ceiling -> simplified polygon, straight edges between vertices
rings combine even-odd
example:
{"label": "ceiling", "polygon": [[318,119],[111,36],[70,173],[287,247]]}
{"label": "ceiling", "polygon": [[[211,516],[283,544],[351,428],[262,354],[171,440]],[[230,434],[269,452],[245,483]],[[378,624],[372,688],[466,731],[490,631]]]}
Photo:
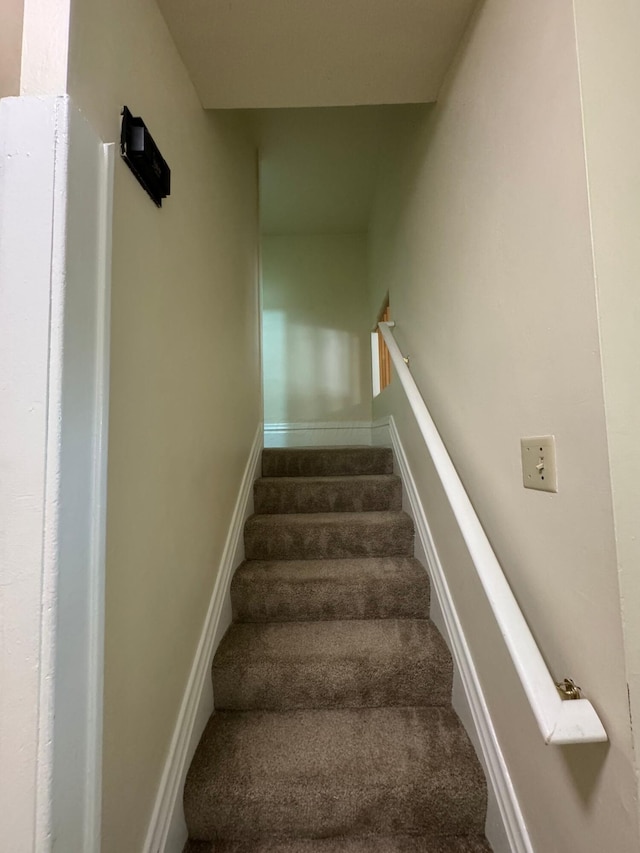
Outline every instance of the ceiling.
{"label": "ceiling", "polygon": [[430,110],[429,105],[420,105],[264,110],[250,113],[260,150],[260,200],[262,233],[269,234],[357,233],[367,231],[378,176],[390,146],[401,140]]}
{"label": "ceiling", "polygon": [[433,102],[476,0],[157,0],[205,108],[259,108]]}

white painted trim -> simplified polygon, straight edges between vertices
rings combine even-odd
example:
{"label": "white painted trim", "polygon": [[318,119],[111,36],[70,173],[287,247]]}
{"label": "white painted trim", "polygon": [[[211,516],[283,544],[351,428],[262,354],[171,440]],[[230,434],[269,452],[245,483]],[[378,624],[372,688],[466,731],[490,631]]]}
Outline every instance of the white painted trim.
{"label": "white painted trim", "polygon": [[[489,802],[486,833],[495,853],[533,853],[533,849],[504,757],[501,750],[471,653],[462,627],[409,464],[407,457],[392,415],[389,419],[389,429],[392,446],[408,503],[406,508],[413,519],[417,535],[416,557],[425,557],[436,600],[432,602],[432,618],[441,630],[451,650],[457,675],[463,688],[468,708],[456,708],[463,722],[471,719],[475,730],[468,733],[478,749],[488,782]],[[454,698],[460,699],[459,691],[454,690]],[[497,810],[501,822],[493,819]]]}
{"label": "white painted trim", "polygon": [[182,793],[188,768],[205,725],[213,709],[211,681],[211,667],[216,648],[231,621],[230,586],[234,571],[244,558],[243,528],[246,520],[253,510],[253,484],[259,473],[263,443],[263,424],[257,429],[243,475],[206,617],[183,698],[156,798],[142,853],[181,853],[187,836],[182,807]]}
{"label": "white painted trim", "polygon": [[593,705],[588,699],[562,700],[551,674],[507,580],[425,403],[391,331],[392,324],[381,322],[379,327],[389,350],[393,364],[429,453],[504,641],[545,743],[559,745],[608,741],[607,734]]}
{"label": "white painted trim", "polygon": [[372,393],[374,398],[378,396],[381,392],[380,375],[379,350],[379,336],[377,330],[371,333],[371,365],[372,387]]}
{"label": "white painted trim", "polygon": [[334,421],[330,422],[288,422],[264,423],[264,432],[285,430],[290,431],[313,429],[337,429],[335,430],[358,428],[371,428],[373,422],[369,421]]}
{"label": "white painted trim", "polygon": [[371,429],[372,425],[370,421],[339,421],[332,422],[266,423],[264,427],[264,435],[265,447],[293,447],[355,445],[371,445]]}
{"label": "white painted trim", "polygon": [[[68,211],[70,114],[68,100],[56,97],[54,106],[56,122],[53,171],[54,195],[51,216],[51,249],[49,273],[50,291],[47,421],[46,439],[45,490],[43,529],[44,545],[43,551],[39,661],[41,669],[39,712],[42,723],[38,747],[36,774],[37,797],[36,804],[36,833],[42,839],[48,832],[55,837],[55,808],[57,777],[55,752],[58,745],[58,730],[64,721],[65,712],[56,713],[56,692],[59,680],[59,633],[57,629],[62,562],[61,553],[62,513],[64,509],[62,451],[64,424],[63,405],[63,389],[65,317]],[[46,725],[49,729],[48,739],[42,736]],[[77,612],[78,620],[81,626],[83,613]],[[86,531],[78,529],[79,537]]]}
{"label": "white painted trim", "polygon": [[100,228],[98,239],[98,275],[96,339],[94,468],[93,475],[93,526],[90,575],[89,664],[88,680],[89,692],[87,747],[87,782],[86,797],[85,850],[99,852],[101,844],[102,755],[103,723],[104,647],[104,618],[105,596],[107,483],[110,352],[111,274],[115,143],[103,145],[102,171],[99,190]]}
{"label": "white painted trim", "polygon": [[0,604],[3,626],[0,660],[3,682],[0,699],[0,812],[3,816],[3,845],[14,852],[68,850],[96,853],[99,848],[102,644],[105,433],[108,314],[106,310],[110,174],[105,168],[103,143],[67,96],[34,98],[23,97],[0,100],[0,377],[3,437],[0,447],[0,541],[3,559]]}

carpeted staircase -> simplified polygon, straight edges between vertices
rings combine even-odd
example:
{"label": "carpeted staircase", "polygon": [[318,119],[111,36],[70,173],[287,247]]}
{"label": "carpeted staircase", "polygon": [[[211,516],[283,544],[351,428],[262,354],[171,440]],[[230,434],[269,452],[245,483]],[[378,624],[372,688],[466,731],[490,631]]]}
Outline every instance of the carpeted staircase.
{"label": "carpeted staircase", "polygon": [[184,853],[481,853],[491,850],[483,836],[487,788],[474,751],[450,703],[452,664],[446,645],[428,616],[429,588],[426,572],[413,557],[414,524],[401,509],[401,482],[394,474],[390,448],[352,448],[264,450],[261,479],[255,483],[255,514],[245,524],[246,560],[235,573],[231,589],[234,619],[215,656],[213,667],[215,711],[206,727],[186,780],[184,803],[190,838]]}

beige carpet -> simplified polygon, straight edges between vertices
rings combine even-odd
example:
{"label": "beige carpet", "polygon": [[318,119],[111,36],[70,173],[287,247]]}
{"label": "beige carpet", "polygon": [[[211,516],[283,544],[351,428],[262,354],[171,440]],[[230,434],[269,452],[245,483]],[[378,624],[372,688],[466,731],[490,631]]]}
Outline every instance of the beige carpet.
{"label": "beige carpet", "polygon": [[237,570],[232,585],[234,622],[219,647],[213,665],[215,711],[201,739],[185,785],[185,811],[190,837],[185,853],[485,853],[490,849],[483,835],[486,806],[486,784],[472,747],[450,704],[452,665],[446,645],[428,616],[429,586],[425,571],[413,558],[413,523],[401,510],[401,490],[389,448],[348,448],[264,450],[262,479],[255,484],[255,513],[245,526],[246,562]]}

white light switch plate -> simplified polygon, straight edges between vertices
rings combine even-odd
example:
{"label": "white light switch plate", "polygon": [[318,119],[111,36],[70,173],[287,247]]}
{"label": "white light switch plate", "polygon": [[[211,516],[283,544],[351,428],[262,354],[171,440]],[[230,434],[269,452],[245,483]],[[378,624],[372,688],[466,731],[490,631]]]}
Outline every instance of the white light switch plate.
{"label": "white light switch plate", "polygon": [[525,488],[533,489],[551,492],[557,492],[557,476],[555,442],[554,435],[526,437],[521,439],[521,449],[523,480],[523,484]]}

